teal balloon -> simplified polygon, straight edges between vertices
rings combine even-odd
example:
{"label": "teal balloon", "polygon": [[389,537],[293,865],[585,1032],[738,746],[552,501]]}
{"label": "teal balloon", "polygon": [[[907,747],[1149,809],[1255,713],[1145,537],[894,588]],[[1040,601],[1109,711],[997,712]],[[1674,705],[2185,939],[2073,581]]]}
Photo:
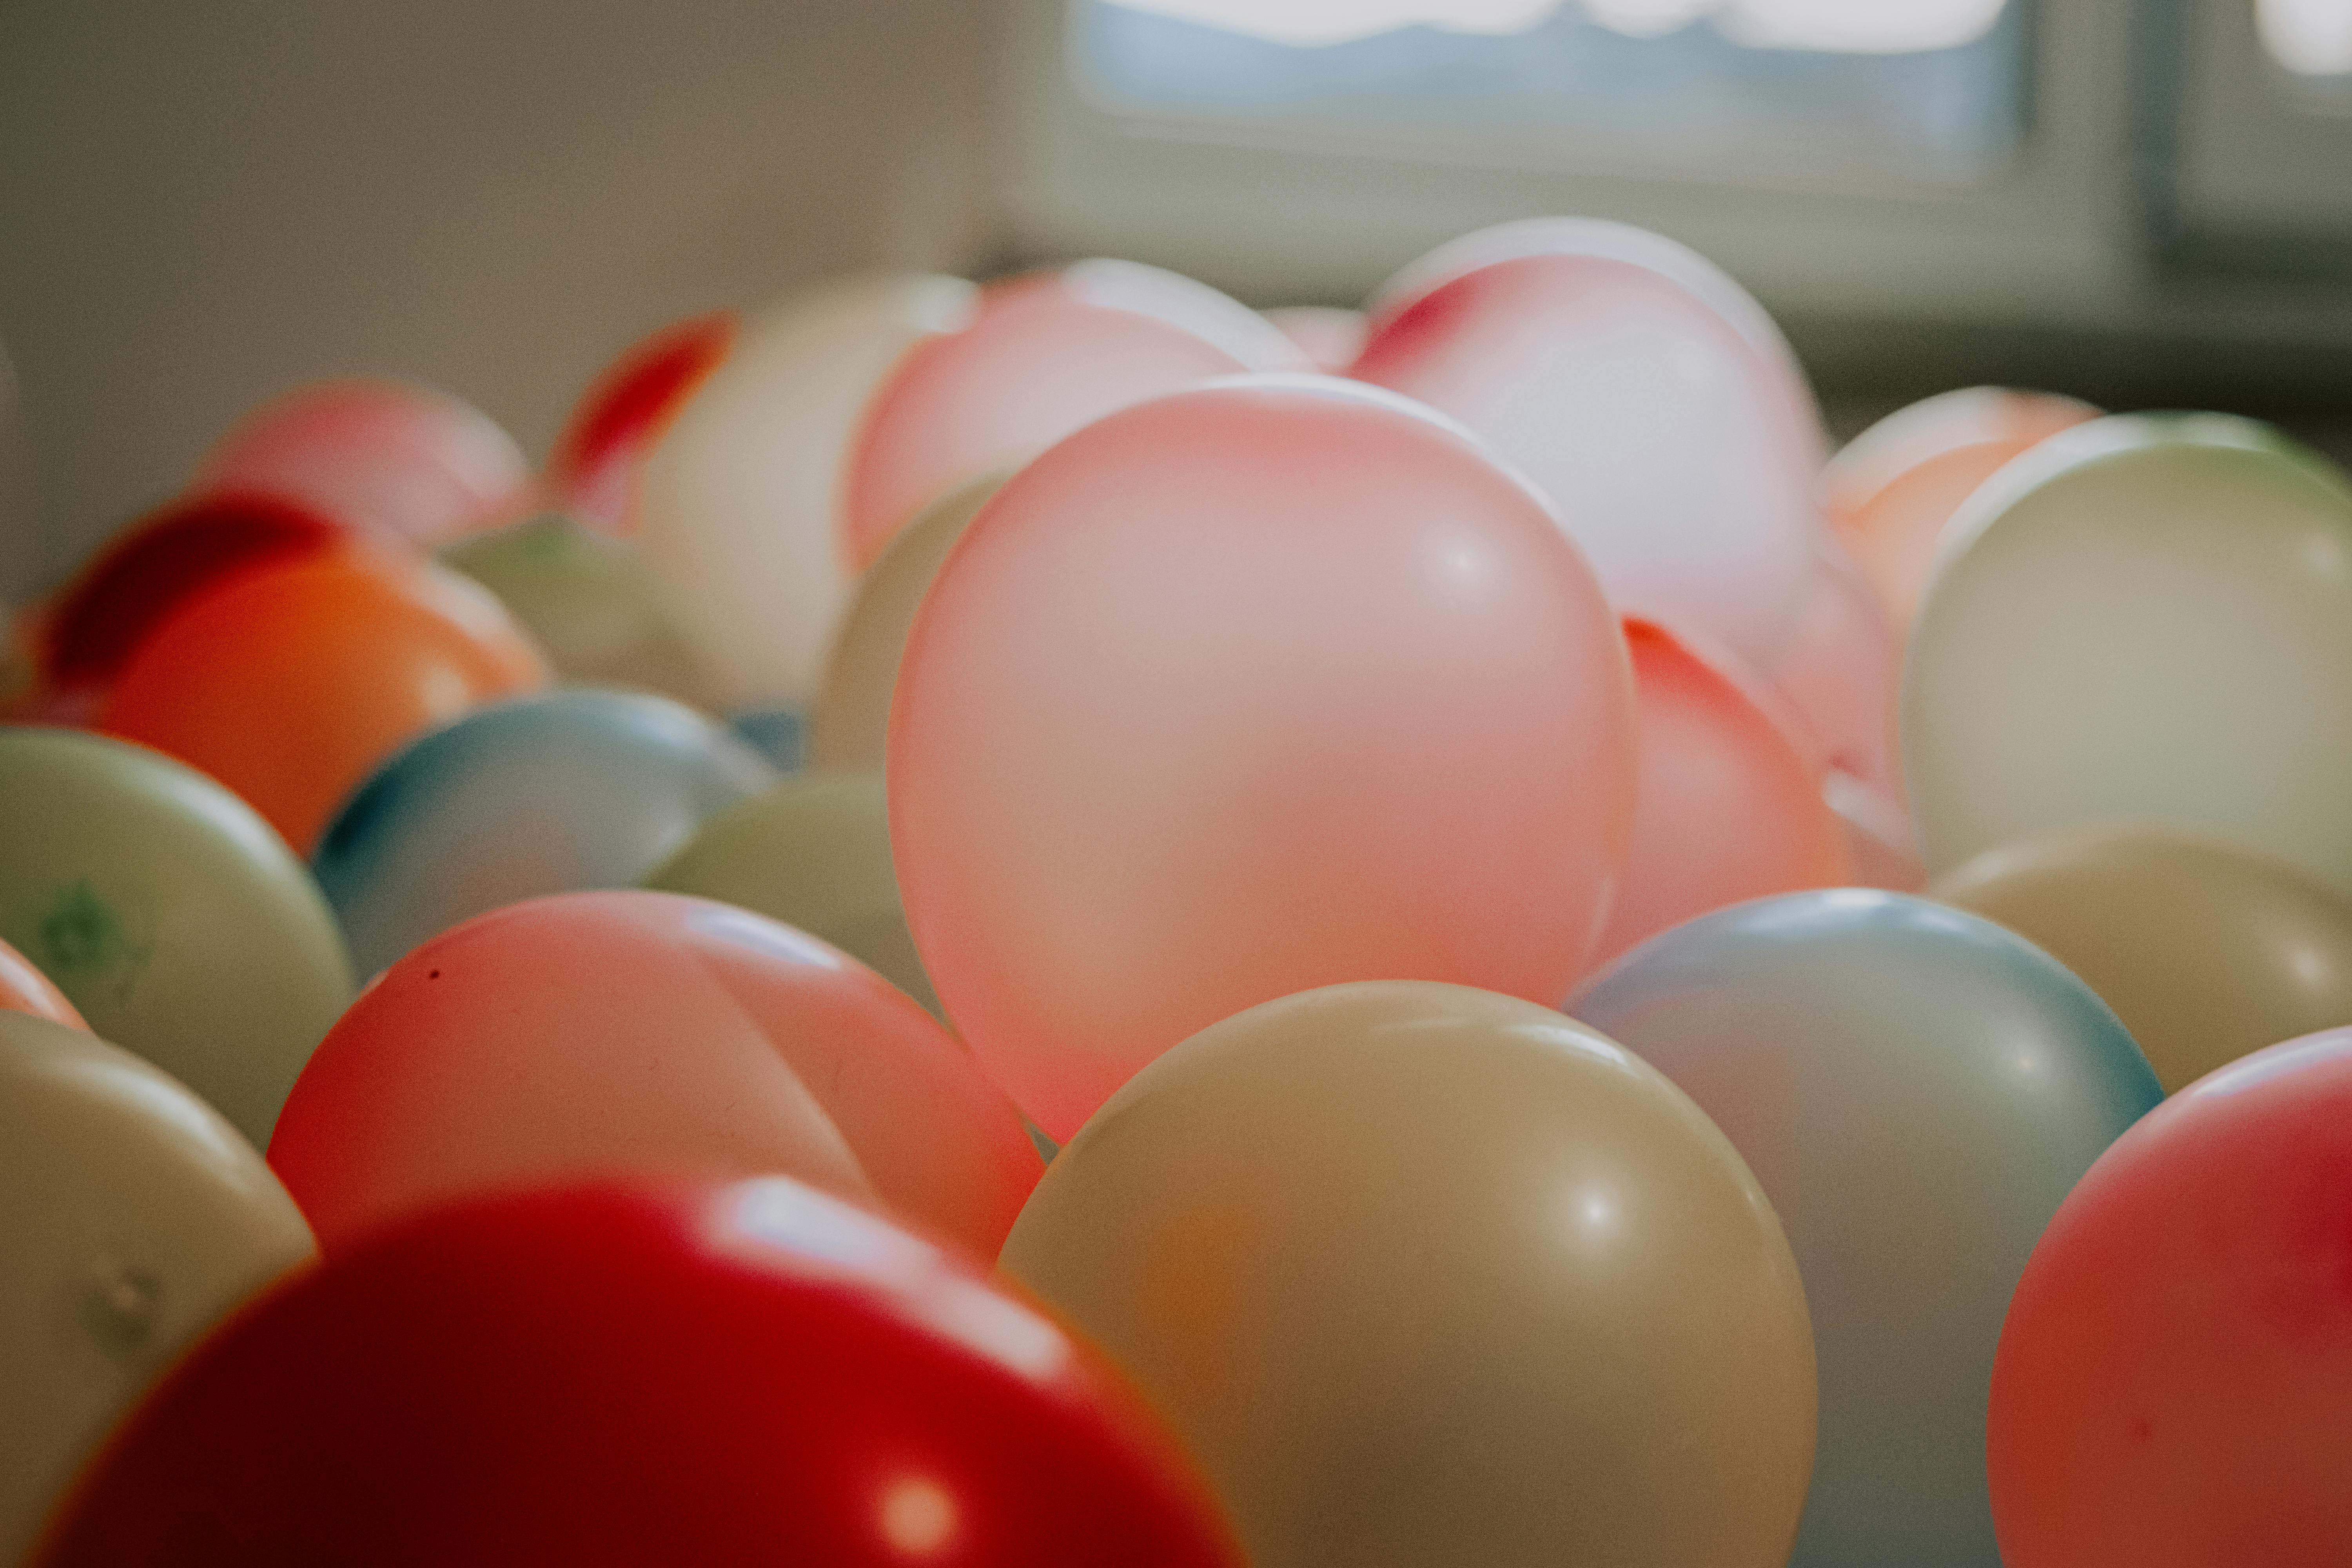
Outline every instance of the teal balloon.
{"label": "teal balloon", "polygon": [[1815,1469],[1791,1563],[1803,1568],[1999,1568],[1985,1471],[1986,1414],[1994,1352],[2010,1296],[2045,1224],[2093,1160],[2162,1097],[2151,1067],[2111,1010],[2055,960],[2000,926],[1926,900],[1871,889],[1797,892],[1737,906],[1674,927],[1626,955],[1570,1003],[1569,1011],[1646,1059],[1692,1097],[1732,1140],[1780,1216],[1804,1282],[1816,1342],[1821,1394]]}

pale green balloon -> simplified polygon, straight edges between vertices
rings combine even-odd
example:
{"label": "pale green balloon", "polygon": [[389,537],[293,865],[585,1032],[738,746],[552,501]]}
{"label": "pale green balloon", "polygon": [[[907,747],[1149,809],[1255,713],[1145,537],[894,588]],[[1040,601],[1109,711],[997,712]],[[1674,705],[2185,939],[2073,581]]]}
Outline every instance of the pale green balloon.
{"label": "pale green balloon", "polygon": [[338,927],[314,880],[276,832],[237,797],[202,774],[146,748],[97,735],[39,727],[0,728],[0,933],[52,979],[100,1035],[152,1061],[205,1099],[256,1145],[265,1147],[280,1107],[313,1047],[353,994],[352,969]]}

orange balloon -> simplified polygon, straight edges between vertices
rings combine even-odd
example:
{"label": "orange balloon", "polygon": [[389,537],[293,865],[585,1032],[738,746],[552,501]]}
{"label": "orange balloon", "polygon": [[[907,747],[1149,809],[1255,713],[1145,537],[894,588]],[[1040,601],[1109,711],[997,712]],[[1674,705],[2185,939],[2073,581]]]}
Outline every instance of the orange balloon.
{"label": "orange balloon", "polygon": [[1892,797],[1903,795],[1895,721],[1900,678],[1900,648],[1875,595],[1852,559],[1832,539],[1816,540],[1812,574],[1801,603],[1791,640],[1769,672],[1773,685],[1788,700],[1820,765],[1844,771]]}
{"label": "orange balloon", "polygon": [[1823,778],[1803,753],[1777,697],[1723,654],[1653,622],[1629,616],[1623,624],[1634,670],[1639,718],[1639,780],[1631,850],[1615,902],[1590,968],[1596,972],[1633,947],[1672,926],[1731,903],[1783,892],[1841,885],[1850,877],[1843,829],[1823,796]]}
{"label": "orange balloon", "polygon": [[304,855],[342,800],[383,758],[406,741],[483,701],[538,688],[548,679],[541,655],[487,590],[446,569],[341,553],[253,573],[184,605],[150,633],[127,662],[96,719],[98,729],[147,744],[211,774],[243,797]]}
{"label": "orange balloon", "polygon": [[73,1005],[43,973],[13,946],[0,941],[0,1008],[22,1013],[87,1031],[87,1023]]}

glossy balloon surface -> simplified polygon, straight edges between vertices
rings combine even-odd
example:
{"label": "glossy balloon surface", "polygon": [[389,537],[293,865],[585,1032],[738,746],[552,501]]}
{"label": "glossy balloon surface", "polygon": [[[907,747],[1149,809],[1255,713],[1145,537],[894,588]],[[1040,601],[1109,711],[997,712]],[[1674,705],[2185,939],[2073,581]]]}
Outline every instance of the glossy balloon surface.
{"label": "glossy balloon surface", "polygon": [[42,972],[15,948],[0,941],[0,1009],[21,1013],[75,1028],[87,1030],[88,1025],[72,1004]]}
{"label": "glossy balloon surface", "polygon": [[17,1563],[79,1463],[176,1352],[228,1310],[315,1251],[299,1213],[247,1141],[179,1083],[132,1055],[55,1022],[0,1012],[0,1558]]}
{"label": "glossy balloon surface", "polygon": [[1838,886],[1850,878],[1844,836],[1824,795],[1822,772],[1803,756],[1776,698],[1727,658],[1653,623],[1629,618],[1624,625],[1634,673],[1639,717],[1639,778],[1631,851],[1591,964],[1597,968],[1670,926],[1729,903],[1802,889]]}
{"label": "glossy balloon surface", "polygon": [[89,1479],[39,1563],[64,1565],[509,1564],[779,1563],[878,1568],[937,1562],[1001,1568],[1240,1568],[1226,1528],[1162,1426],[1056,1325],[992,1287],[978,1268],[785,1178],[646,1192],[592,1189],[507,1196],[436,1212],[330,1260],[210,1340],[142,1409]]}
{"label": "glossy balloon surface", "polygon": [[2208,829],[2289,861],[2352,898],[2352,822],[2339,781],[2352,774],[2352,492],[2336,468],[2257,424],[2220,416],[2103,418],[2051,437],[1978,490],[1952,523],[1947,554],[1912,632],[1902,701],[1906,779],[1927,864],[1940,873],[1981,852],[2070,825],[2103,819],[2156,819]]}
{"label": "glossy balloon surface", "polygon": [[1321,1565],[1750,1564],[1779,1568],[1795,1527],[1813,1447],[1814,1380],[1803,1293],[1780,1228],[1746,1166],[1687,1099],[1614,1044],[1547,1008],[1488,993],[1426,983],[1374,982],[1323,989],[1257,1006],[1203,1031],[1139,1074],[1056,1157],[1006,1244],[1003,1266],[1118,1358],[1192,1445],[1231,1507],[1257,1568]]}
{"label": "glossy balloon surface", "polygon": [[1530,227],[1521,242],[1475,248],[1461,266],[1433,258],[1390,289],[1351,374],[1423,400],[1469,425],[1549,494],[1619,607],[1708,633],[1761,668],[1774,664],[1789,640],[1811,567],[1813,477],[1820,452],[1818,420],[1769,321],[1727,278],[1670,241],[1611,224],[1569,224]]}
{"label": "glossy balloon surface", "polygon": [[662,892],[576,893],[508,906],[432,939],[394,964],[334,1026],[297,1085],[268,1152],[331,1253],[382,1220],[470,1192],[601,1172],[645,1170],[739,1175],[778,1170],[894,1213],[985,1256],[998,1246],[1040,1167],[1014,1111],[950,1036],[901,993],[833,947],[745,910]]}
{"label": "glossy balloon surface", "polygon": [[190,490],[195,494],[242,492],[267,494],[304,506],[381,541],[428,546],[459,533],[508,522],[529,508],[533,484],[528,465],[510,437],[482,412],[446,394],[394,380],[355,379],[306,384],[257,409],[223,437],[200,464]]}
{"label": "glossy balloon surface", "polygon": [[252,809],[206,778],[149,750],[84,733],[33,728],[0,728],[0,937],[38,965],[99,1035],[155,1063],[221,1111],[249,1140],[262,1144],[303,1061],[352,994],[352,968],[331,913],[306,869]]}
{"label": "glossy balloon surface", "polygon": [[704,820],[775,783],[776,770],[732,731],[690,709],[657,697],[584,689],[556,691],[484,707],[408,744],[383,763],[347,801],[320,840],[313,864],[363,973],[373,973],[425,939],[475,914],[541,894],[632,886],[693,837]]}
{"label": "glossy balloon surface", "polygon": [[2167,1091],[2174,1091],[2244,1055],[2280,1041],[2352,1023],[2352,904],[2284,864],[2219,840],[2154,828],[2102,825],[2065,830],[1981,855],[1935,883],[1934,897],[2013,929],[2066,965],[2113,1007],[2148,1057]]}
{"label": "glossy balloon surface", "polygon": [[2161,1097],[2155,1077],[2115,1016],[2083,984],[2022,939],[1974,916],[1905,895],[1844,889],[1765,900],[1698,919],[1636,949],[1571,1005],[1571,1012],[1643,1057],[1688,1093],[1738,1148],[1780,1215],[1803,1276],[1819,1363],[1821,1437],[1793,1563],[1805,1568],[1892,1563],[1991,1567],[1997,1561],[1984,1477],[1985,1405],[1995,1346],[2011,1292],[2048,1218],[2097,1154]]}
{"label": "glossy balloon surface", "polygon": [[908,644],[894,707],[888,763],[892,842],[917,947],[962,1036],[1044,1131],[1063,1140],[1120,1083],[1162,1049],[1242,1007],[1325,983],[1393,977],[1450,980],[1550,1001],[1566,992],[1596,936],[1626,847],[1634,788],[1633,710],[1622,636],[1588,569],[1537,498],[1460,431],[1385,395],[1335,380],[1274,378],[1177,393],[1098,421],[1020,471],[981,511],[936,581]]}
{"label": "glossy balloon surface", "polygon": [[2149,1115],[2095,1163],[2053,1218],[2012,1301],[1993,1375],[1988,1456],[2002,1560],[2011,1568],[2181,1568],[2227,1563],[2329,1565],[2352,1555],[2352,1030],[2336,1030],[2268,1047],[2201,1079]]}
{"label": "glossy balloon surface", "polygon": [[970,324],[919,342],[877,388],[849,452],[841,511],[844,553],[860,572],[874,563],[900,528],[948,492],[990,472],[1013,467],[1096,418],[1195,381],[1239,372],[1307,371],[1310,362],[1277,328],[1218,291],[1175,274],[1129,262],[1097,259],[1003,281],[983,289]]}
{"label": "glossy balloon surface", "polygon": [[803,704],[816,690],[834,629],[853,589],[856,563],[845,553],[838,529],[846,448],[873,389],[916,342],[968,320],[975,291],[970,283],[941,277],[858,277],[814,289],[747,319],[730,353],[676,412],[644,463],[637,491],[642,558],[669,599],[682,631],[713,672],[722,702],[734,709]]}
{"label": "glossy balloon surface", "polygon": [[1344,374],[1360,353],[1368,333],[1368,320],[1363,312],[1352,310],[1314,306],[1276,307],[1264,314],[1298,347],[1316,369],[1336,374]]}
{"label": "glossy balloon surface", "polygon": [[891,704],[908,638],[917,612],[941,564],[972,518],[1007,476],[997,474],[975,481],[936,502],[903,530],[863,578],[830,655],[824,689],[816,706],[810,743],[814,763],[824,768],[879,769],[884,763]]}
{"label": "glossy balloon surface", "polygon": [[672,324],[630,348],[592,385],[556,442],[548,465],[553,500],[572,514],[610,533],[626,533],[636,527],[642,465],[682,407],[733,351],[743,324],[737,311],[719,310]]}
{"label": "glossy balloon surface", "polygon": [[541,656],[495,599],[478,585],[435,565],[404,567],[346,558],[321,558],[255,573],[187,604],[159,625],[124,667],[97,717],[98,727],[185,761],[236,791],[298,849],[307,852],[343,799],[384,757],[411,738],[488,700],[533,689],[547,678]]}
{"label": "glossy balloon surface", "polygon": [[839,946],[938,1016],[942,1011],[910,937],[891,857],[885,789],[881,773],[822,773],[786,781],[710,818],[686,846],[646,879],[648,888],[718,900],[759,912]]}
{"label": "glossy balloon surface", "polygon": [[1838,548],[1825,542],[1817,543],[1813,572],[1800,603],[1795,627],[1781,657],[1765,674],[1793,710],[1812,752],[1826,765],[1845,772],[1898,800],[1903,794],[1896,723],[1902,650],[1857,567]]}

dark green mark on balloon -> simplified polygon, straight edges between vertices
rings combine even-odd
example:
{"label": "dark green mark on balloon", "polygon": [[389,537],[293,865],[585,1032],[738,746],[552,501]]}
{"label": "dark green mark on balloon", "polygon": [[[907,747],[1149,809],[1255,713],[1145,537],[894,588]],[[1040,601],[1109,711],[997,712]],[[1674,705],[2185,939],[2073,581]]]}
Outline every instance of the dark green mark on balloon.
{"label": "dark green mark on balloon", "polygon": [[133,941],[113,910],[101,900],[85,879],[64,889],[39,924],[40,966],[71,993],[77,982],[103,984],[115,1002],[127,1001],[149,958],[148,945]]}

